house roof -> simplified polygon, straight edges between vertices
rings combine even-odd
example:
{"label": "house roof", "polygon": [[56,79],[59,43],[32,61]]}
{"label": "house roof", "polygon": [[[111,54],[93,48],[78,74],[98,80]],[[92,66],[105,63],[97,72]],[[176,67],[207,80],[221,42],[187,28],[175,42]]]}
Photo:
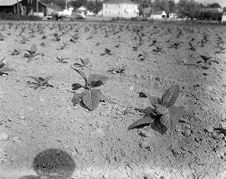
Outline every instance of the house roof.
{"label": "house roof", "polygon": [[88,9],[86,7],[82,6],[80,7],[76,10],[85,11]]}
{"label": "house roof", "polygon": [[[0,6],[12,6],[16,4],[17,2],[17,0],[0,0]],[[18,2],[24,1],[22,0],[18,0]]]}
{"label": "house roof", "polygon": [[103,3],[108,4],[138,4],[134,2],[133,2],[130,0],[109,0]]}

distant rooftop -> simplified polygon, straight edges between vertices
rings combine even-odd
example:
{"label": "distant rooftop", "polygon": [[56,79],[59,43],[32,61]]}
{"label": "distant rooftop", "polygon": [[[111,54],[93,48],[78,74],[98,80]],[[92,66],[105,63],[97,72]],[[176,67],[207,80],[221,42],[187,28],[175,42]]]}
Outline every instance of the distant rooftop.
{"label": "distant rooftop", "polygon": [[[17,0],[0,0],[0,6],[12,6],[16,4],[17,2]],[[18,0],[18,2],[21,2],[23,0]]]}
{"label": "distant rooftop", "polygon": [[103,3],[108,4],[138,4],[136,3],[135,3],[130,0],[109,0]]}

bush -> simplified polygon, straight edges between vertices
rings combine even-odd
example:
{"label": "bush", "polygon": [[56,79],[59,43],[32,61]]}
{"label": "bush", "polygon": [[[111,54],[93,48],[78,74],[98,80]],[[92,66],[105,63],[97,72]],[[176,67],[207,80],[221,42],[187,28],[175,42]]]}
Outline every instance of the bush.
{"label": "bush", "polygon": [[38,21],[42,20],[42,18],[37,16],[19,16],[18,18],[17,14],[8,13],[0,12],[0,19],[3,20],[20,20],[27,21],[25,20],[32,21]]}

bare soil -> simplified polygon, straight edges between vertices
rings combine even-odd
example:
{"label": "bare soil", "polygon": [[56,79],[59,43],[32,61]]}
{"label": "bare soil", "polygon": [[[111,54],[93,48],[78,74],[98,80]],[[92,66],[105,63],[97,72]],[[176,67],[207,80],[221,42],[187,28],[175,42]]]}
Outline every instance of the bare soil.
{"label": "bare soil", "polygon": [[[0,22],[0,31],[3,37],[0,43],[0,57],[5,57],[6,65],[16,70],[0,77],[0,179],[17,179],[31,175],[38,175],[34,168],[34,158],[43,151],[49,149],[60,149],[68,153],[73,159],[76,166],[71,178],[76,179],[90,178],[123,179],[127,178],[140,179],[226,179],[226,173],[226,107],[226,56],[224,48],[226,41],[226,26],[213,25],[154,23],[142,23],[60,22]],[[177,125],[174,131],[169,130],[163,135],[147,126],[139,129],[127,130],[128,126],[143,116],[134,108],[144,108],[151,105],[147,99],[139,97],[138,92],[145,92],[158,97],[173,84],[179,84],[181,92],[176,105],[180,105],[200,119],[200,121],[184,117]],[[104,75],[109,78],[106,84],[100,87],[101,91],[111,100],[101,103],[95,111],[89,111],[80,105],[74,106],[71,101],[73,95],[71,85],[76,82],[84,84],[83,79],[70,66],[80,58],[90,60],[90,64],[82,70],[87,74],[92,73]],[[54,87],[33,89],[25,82],[31,80],[28,76],[44,77],[53,76],[48,82]],[[29,50],[34,43],[38,48],[38,52],[43,54],[38,56],[29,62],[24,57],[25,50]],[[203,64],[200,55],[210,56],[219,63],[212,63],[208,69],[203,69]],[[124,73],[109,73],[108,69],[125,67]],[[68,63],[57,63],[57,56],[65,57]],[[17,55],[10,55],[9,51],[13,50],[18,49],[21,53]],[[103,54],[106,48],[110,50],[111,54]],[[23,36],[27,38],[26,43],[21,42]],[[59,50],[63,43],[67,44],[64,49]],[[154,51],[158,46],[162,50],[158,52]],[[53,36],[55,32],[59,35],[59,39]],[[181,42],[176,48],[173,43]],[[195,48],[191,49],[189,43]],[[221,46],[221,52],[217,52]]]}

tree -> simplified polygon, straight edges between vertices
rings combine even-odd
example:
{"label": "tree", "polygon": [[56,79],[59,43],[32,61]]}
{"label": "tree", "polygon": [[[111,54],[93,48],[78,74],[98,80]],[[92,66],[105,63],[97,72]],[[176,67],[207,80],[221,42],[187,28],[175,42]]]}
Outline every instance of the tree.
{"label": "tree", "polygon": [[200,4],[196,2],[193,0],[181,0],[177,3],[177,7],[179,15],[179,16],[183,18],[186,17],[193,19],[196,15],[198,12],[200,8]]}
{"label": "tree", "polygon": [[176,10],[176,5],[174,0],[169,0],[168,3],[169,8],[169,12],[175,12]]}
{"label": "tree", "polygon": [[93,2],[91,1],[87,2],[87,9],[90,11],[95,13],[96,14],[102,9],[103,5],[103,3],[99,1],[95,0],[97,1]]}
{"label": "tree", "polygon": [[77,9],[82,6],[87,6],[87,0],[77,0],[75,1],[70,1],[69,5],[70,4],[74,9]]}
{"label": "tree", "polygon": [[212,8],[221,8],[221,6],[217,3],[211,3],[213,4],[208,4],[207,7]]}
{"label": "tree", "polygon": [[47,4],[53,3],[52,2],[56,4],[62,8],[65,8],[65,3],[66,5],[65,0],[40,0],[40,2]]}

